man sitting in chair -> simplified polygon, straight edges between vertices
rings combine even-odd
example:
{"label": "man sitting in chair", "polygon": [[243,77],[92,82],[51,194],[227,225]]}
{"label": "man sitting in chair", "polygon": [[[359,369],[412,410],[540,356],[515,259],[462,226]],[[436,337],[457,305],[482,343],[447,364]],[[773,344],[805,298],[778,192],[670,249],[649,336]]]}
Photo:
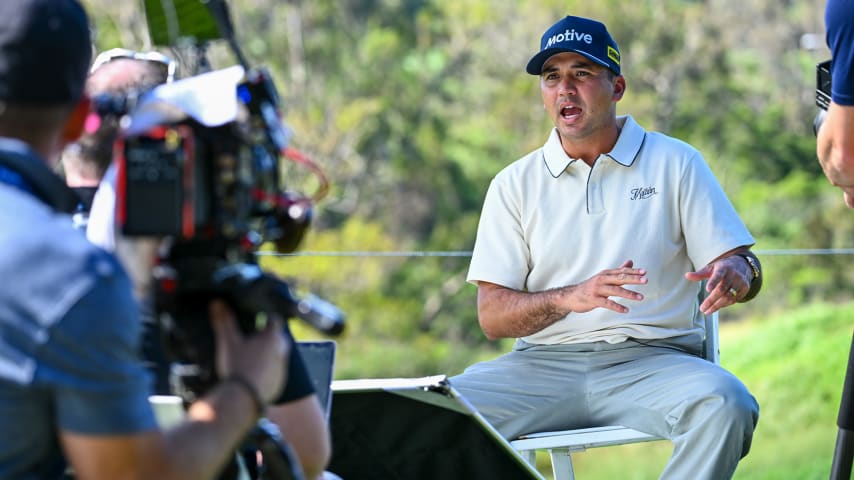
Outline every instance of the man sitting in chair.
{"label": "man sitting in chair", "polygon": [[[702,316],[753,298],[761,289],[761,266],[749,248],[755,243],[698,150],[683,142],[642,128],[631,116],[616,116],[616,105],[626,91],[618,46],[601,22],[567,15],[544,33],[539,51],[527,64],[527,73],[539,76],[543,105],[555,126],[544,146],[504,168],[491,182],[485,200],[467,280],[478,285],[478,321],[488,339],[518,338],[512,351],[496,359],[473,365],[449,381],[507,439],[538,431],[621,425],[672,440],[676,448],[661,478],[721,480],[732,476],[740,459],[747,454],[758,417],[758,404],[742,382],[726,370],[700,357],[704,335]],[[708,294],[699,306],[697,299],[703,280]]]}

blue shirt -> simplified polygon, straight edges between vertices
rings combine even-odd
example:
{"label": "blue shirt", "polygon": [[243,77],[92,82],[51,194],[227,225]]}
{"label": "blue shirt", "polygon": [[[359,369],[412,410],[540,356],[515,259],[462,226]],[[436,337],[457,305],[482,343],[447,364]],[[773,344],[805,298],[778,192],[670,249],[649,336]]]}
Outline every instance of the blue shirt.
{"label": "blue shirt", "polygon": [[854,3],[850,0],[828,0],[825,13],[825,21],[827,33],[827,44],[831,51],[831,78],[832,99],[834,103],[847,106],[854,105]]}
{"label": "blue shirt", "polygon": [[82,232],[73,228],[69,215],[57,211],[56,198],[32,192],[59,191],[65,184],[48,169],[45,163],[22,144],[0,139],[0,165],[9,158],[26,161],[29,172],[22,175],[24,185],[0,184],[0,260],[0,407],[0,479],[60,478],[65,466],[57,434],[60,430],[89,435],[127,434],[155,429],[156,423],[148,401],[148,378],[138,358],[139,319],[128,276],[113,256],[89,243]]}

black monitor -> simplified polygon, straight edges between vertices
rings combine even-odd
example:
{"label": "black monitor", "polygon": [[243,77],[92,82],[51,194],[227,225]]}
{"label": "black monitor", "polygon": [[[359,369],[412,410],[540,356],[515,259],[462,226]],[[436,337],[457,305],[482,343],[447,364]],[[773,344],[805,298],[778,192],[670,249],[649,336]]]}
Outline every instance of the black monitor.
{"label": "black monitor", "polygon": [[332,397],[331,390],[331,384],[333,380],[334,363],[336,348],[336,342],[329,340],[323,341],[300,341],[296,343],[299,353],[302,358],[312,382],[315,391],[319,401],[328,419],[331,406]]}

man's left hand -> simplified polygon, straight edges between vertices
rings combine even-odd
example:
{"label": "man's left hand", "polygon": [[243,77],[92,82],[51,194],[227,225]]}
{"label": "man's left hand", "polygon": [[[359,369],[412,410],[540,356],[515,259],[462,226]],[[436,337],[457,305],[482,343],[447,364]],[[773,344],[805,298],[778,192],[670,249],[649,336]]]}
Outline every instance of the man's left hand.
{"label": "man's left hand", "polygon": [[705,299],[699,309],[706,315],[711,314],[725,307],[735,303],[745,296],[750,289],[751,270],[744,258],[733,254],[716,260],[696,271],[685,274],[686,279],[693,281],[707,281],[706,286],[707,294]]}

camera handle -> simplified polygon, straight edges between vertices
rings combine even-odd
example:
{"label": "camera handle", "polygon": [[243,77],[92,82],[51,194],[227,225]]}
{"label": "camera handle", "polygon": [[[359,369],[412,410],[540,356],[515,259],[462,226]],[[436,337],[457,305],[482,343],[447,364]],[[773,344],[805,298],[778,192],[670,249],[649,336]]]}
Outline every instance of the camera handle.
{"label": "camera handle", "polygon": [[228,7],[225,0],[208,0],[206,3],[213,18],[217,25],[221,37],[226,40],[241,65],[247,70],[249,70],[248,63],[236,40],[233,25]]}
{"label": "camera handle", "polygon": [[304,474],[298,460],[288,445],[284,440],[278,427],[272,421],[262,417],[250,434],[248,438],[262,456],[262,462],[257,474],[257,480],[304,480]]}
{"label": "camera handle", "polygon": [[299,318],[319,331],[328,335],[338,335],[343,331],[345,324],[345,316],[335,305],[313,294],[297,297],[287,282],[265,272],[256,263],[238,263],[222,266],[213,273],[213,284],[223,291],[231,292],[234,298],[241,302],[240,306],[243,311],[258,312],[277,312],[288,318]]}
{"label": "camera handle", "polygon": [[265,418],[261,418],[253,428],[244,438],[242,442],[235,451],[232,459],[217,476],[215,480],[306,480],[298,459],[283,439],[276,425]]}

